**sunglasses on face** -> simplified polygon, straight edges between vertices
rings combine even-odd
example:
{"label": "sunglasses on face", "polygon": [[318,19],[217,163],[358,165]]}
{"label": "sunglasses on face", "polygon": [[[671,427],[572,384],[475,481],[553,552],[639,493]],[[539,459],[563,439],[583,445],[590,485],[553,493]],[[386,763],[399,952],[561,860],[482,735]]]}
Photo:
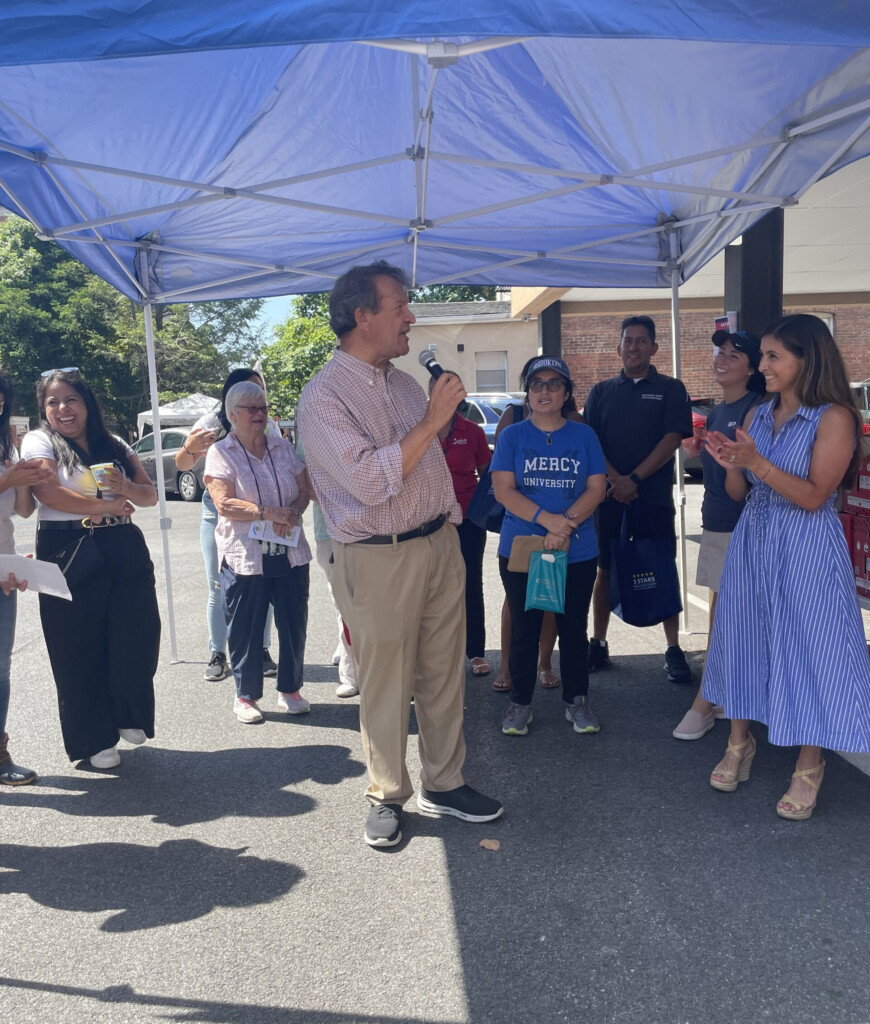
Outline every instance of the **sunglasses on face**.
{"label": "sunglasses on face", "polygon": [[550,392],[556,392],[565,386],[564,381],[560,378],[554,378],[547,380],[543,380],[536,378],[529,382],[529,390],[533,392],[540,392],[546,389]]}

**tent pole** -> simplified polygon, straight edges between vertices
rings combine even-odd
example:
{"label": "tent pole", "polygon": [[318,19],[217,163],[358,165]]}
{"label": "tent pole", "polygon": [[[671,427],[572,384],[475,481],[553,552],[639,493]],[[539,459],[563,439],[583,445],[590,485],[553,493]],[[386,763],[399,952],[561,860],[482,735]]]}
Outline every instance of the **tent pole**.
{"label": "tent pole", "polygon": [[[686,542],[686,505],[684,459],[684,450],[681,442],[677,450],[677,476],[676,489],[678,556],[678,569],[682,607],[680,618],[680,633],[689,634],[687,549]],[[671,275],[672,364],[674,378],[681,379],[681,353],[679,283],[680,272],[678,267],[674,266]],[[679,254],[677,232],[671,231],[669,236],[671,259],[676,262]]]}
{"label": "tent pole", "polygon": [[146,343],[153,428],[155,443],[155,460],[159,508],[159,520],[162,538],[162,547],[169,625],[171,663],[178,663],[178,659],[168,536],[172,521],[167,516],[165,482],[162,469],[163,463],[157,382],[156,361],[153,330],[152,307],[150,302],[145,302],[144,307]]}

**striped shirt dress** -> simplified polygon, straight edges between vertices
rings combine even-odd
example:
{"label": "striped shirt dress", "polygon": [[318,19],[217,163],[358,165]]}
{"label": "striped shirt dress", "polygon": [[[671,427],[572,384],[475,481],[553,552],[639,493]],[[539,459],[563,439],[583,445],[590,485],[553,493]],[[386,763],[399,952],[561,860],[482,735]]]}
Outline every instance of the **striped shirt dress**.
{"label": "striped shirt dress", "polygon": [[[815,745],[850,752],[870,752],[870,665],[847,544],[831,497],[818,511],[803,510],[746,470],[751,487],[745,508],[732,536],[723,571],[702,690],[704,698],[723,705],[728,718],[755,720],[769,726],[769,741],[778,745]],[[820,419],[827,407],[803,407],[773,435],[774,401],[758,406],[749,429],[759,452],[778,468],[806,480]]]}

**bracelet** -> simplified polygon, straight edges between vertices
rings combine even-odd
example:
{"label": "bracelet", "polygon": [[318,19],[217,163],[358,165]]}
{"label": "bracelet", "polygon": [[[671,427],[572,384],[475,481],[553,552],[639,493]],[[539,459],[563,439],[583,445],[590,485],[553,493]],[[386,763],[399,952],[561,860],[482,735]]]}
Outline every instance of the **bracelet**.
{"label": "bracelet", "polygon": [[531,521],[531,525],[535,525],[539,516],[542,511],[542,507],[539,506],[533,517]]}
{"label": "bracelet", "polygon": [[298,507],[294,505],[287,506],[290,511],[294,512],[297,516],[301,518],[303,513]]}
{"label": "bracelet", "polygon": [[768,460],[768,466],[764,474],[757,474],[759,479],[762,481],[765,481],[774,467],[773,463]]}
{"label": "bracelet", "polygon": [[563,515],[565,519],[570,521],[572,517],[568,515],[568,514],[567,510],[563,510]]}

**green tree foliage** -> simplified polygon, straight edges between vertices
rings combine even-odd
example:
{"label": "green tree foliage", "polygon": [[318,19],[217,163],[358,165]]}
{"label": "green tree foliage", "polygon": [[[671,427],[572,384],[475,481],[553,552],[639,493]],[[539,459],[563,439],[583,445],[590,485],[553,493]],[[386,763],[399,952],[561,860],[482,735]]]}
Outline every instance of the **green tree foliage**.
{"label": "green tree foliage", "polygon": [[313,293],[295,297],[291,304],[291,313],[285,321],[274,328],[275,340],[263,348],[262,361],[271,407],[283,417],[288,416],[295,410],[303,387],[329,359],[336,344],[334,335],[329,325],[328,293]]}
{"label": "green tree foliage", "polygon": [[493,302],[496,298],[496,288],[492,286],[470,286],[450,284],[446,285],[436,285],[410,291],[410,298],[412,302],[465,302],[489,300]]}
{"label": "green tree foliage", "polygon": [[[53,243],[40,241],[29,223],[12,217],[0,224],[0,361],[12,374],[20,413],[36,417],[35,386],[43,369],[77,366],[96,392],[110,422],[128,430],[134,428],[137,413],[150,405],[143,311]],[[231,366],[252,363],[262,341],[256,322],[263,300],[236,300],[196,304],[178,304],[154,307],[155,347],[160,401],[168,401],[197,391],[217,395]]]}

